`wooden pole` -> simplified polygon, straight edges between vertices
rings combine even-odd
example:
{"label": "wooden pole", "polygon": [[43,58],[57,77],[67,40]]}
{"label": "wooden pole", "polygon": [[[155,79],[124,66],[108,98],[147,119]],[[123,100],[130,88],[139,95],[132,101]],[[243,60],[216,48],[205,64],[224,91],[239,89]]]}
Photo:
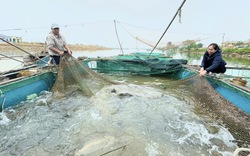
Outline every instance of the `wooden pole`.
{"label": "wooden pole", "polygon": [[5,42],[18,49],[32,56],[33,56],[39,60],[45,63],[46,64],[47,64],[49,63],[45,61],[32,54],[28,52],[13,44],[7,41],[2,38],[0,38],[0,40],[4,41]]}
{"label": "wooden pole", "polygon": [[[240,67],[230,66],[226,66],[226,69],[231,69],[244,70],[250,70],[250,68],[248,67]],[[200,65],[186,65],[188,66],[197,67],[195,68],[200,68]]]}
{"label": "wooden pole", "polygon": [[17,61],[21,63],[25,63],[24,62],[16,59],[12,57],[7,56],[3,54],[0,54],[0,55],[13,60]]}

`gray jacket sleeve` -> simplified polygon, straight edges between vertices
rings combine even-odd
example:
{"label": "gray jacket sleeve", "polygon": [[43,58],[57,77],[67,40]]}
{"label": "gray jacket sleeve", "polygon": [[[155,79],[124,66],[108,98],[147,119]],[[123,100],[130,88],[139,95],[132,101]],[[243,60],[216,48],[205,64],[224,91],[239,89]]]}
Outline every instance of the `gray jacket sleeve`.
{"label": "gray jacket sleeve", "polygon": [[46,44],[48,49],[52,48],[50,47],[55,47],[55,43],[54,38],[52,35],[48,35],[46,39]]}

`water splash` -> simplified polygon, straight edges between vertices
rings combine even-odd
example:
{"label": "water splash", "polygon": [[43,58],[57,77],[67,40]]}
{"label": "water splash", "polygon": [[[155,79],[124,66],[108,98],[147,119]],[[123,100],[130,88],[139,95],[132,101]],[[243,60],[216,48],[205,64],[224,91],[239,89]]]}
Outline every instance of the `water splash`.
{"label": "water splash", "polygon": [[[8,155],[12,154],[27,155],[72,155],[86,153],[90,155],[98,155],[109,152],[118,148],[110,155],[148,155],[152,156],[161,155],[207,155],[217,153],[224,155],[231,152],[235,149],[236,145],[230,142],[232,138],[229,132],[217,125],[215,121],[206,120],[194,113],[192,105],[195,101],[183,95],[173,96],[173,93],[147,86],[131,84],[113,85],[105,87],[97,92],[93,97],[89,98],[82,96],[80,92],[74,92],[70,96],[59,99],[54,99],[50,93],[46,93],[27,103],[15,109],[11,114],[16,115],[10,123],[6,126],[1,127],[0,137],[3,138],[0,145],[0,155]],[[215,131],[210,130],[209,126],[215,127]]]}
{"label": "water splash", "polygon": [[8,118],[4,112],[0,112],[0,125],[8,125],[8,124],[11,120]]}

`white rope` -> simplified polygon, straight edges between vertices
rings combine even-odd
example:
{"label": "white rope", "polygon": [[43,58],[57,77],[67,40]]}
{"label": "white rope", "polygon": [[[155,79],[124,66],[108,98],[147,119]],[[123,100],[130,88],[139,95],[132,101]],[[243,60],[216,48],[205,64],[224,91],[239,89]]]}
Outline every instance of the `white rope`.
{"label": "white rope", "polygon": [[2,112],[4,110],[4,106],[5,102],[6,99],[4,94],[3,93],[1,89],[0,88],[0,92],[1,96],[0,97],[3,98],[2,108]]}
{"label": "white rope", "polygon": [[248,148],[238,148],[234,151],[233,156],[239,156],[237,155],[241,152],[250,152],[250,149]]}

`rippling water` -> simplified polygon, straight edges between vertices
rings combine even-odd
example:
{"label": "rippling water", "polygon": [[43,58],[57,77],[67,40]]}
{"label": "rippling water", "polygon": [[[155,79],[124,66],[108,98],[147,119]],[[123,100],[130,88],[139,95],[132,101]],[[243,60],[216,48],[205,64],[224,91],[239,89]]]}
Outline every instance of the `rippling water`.
{"label": "rippling water", "polygon": [[115,79],[124,81],[119,85],[111,85],[103,88],[90,98],[82,96],[78,90],[71,93],[64,98],[58,99],[54,99],[50,92],[45,92],[34,99],[22,103],[25,104],[13,109],[8,109],[1,115],[0,126],[0,135],[1,139],[0,148],[0,155],[98,155],[102,154],[109,155],[146,155],[150,156],[163,155],[183,156],[206,155],[231,155],[236,148],[236,144],[232,143],[234,139],[227,129],[221,126],[215,121],[208,116],[195,113],[194,103],[198,102],[187,93],[176,92],[176,88],[167,88],[162,86],[172,81],[160,78],[150,77],[129,76],[127,77],[111,77]]}
{"label": "rippling water", "polygon": [[[13,109],[9,109],[0,114],[0,155],[91,155],[122,155],[126,156],[131,155],[147,155],[151,156],[162,155],[185,156],[204,155],[219,155],[230,156],[237,147],[231,134],[223,127],[207,115],[199,113],[194,105],[199,102],[187,91],[183,91],[168,85],[171,81],[159,77],[139,76],[130,76],[124,77],[114,76],[113,79],[125,82],[119,85],[106,86],[90,98],[84,97],[81,93],[77,91],[70,93],[67,97],[60,99],[55,99],[50,92],[44,92],[39,96],[32,100],[23,102],[19,107]],[[89,57],[98,56],[108,56],[116,54],[117,51],[103,52],[94,53],[80,52],[74,53],[75,57],[84,55]],[[9,68],[16,68],[17,62],[13,61],[1,60],[1,72]],[[229,70],[230,74],[243,75],[249,76],[249,73],[236,73]],[[200,60],[190,60],[195,64],[199,64]]]}

